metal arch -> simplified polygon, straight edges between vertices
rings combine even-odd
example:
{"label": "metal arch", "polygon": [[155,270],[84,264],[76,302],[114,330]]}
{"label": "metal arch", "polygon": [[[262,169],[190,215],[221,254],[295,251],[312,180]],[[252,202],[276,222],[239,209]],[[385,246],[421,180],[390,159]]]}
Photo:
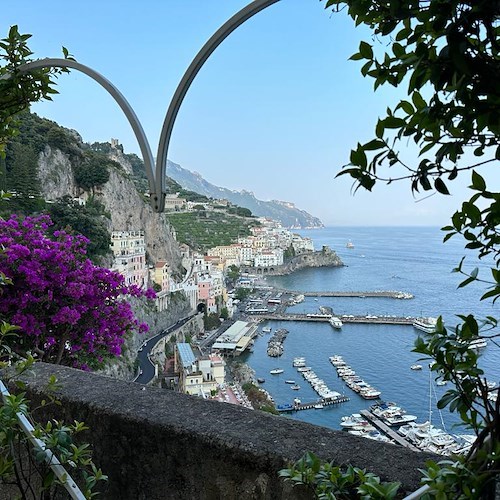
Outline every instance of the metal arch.
{"label": "metal arch", "polygon": [[219,28],[205,44],[190,64],[178,86],[170,103],[163,125],[160,137],[156,162],[156,178],[159,183],[159,204],[156,211],[164,211],[165,197],[166,167],[167,161],[168,149],[173,128],[180,106],[192,82],[209,57],[222,42],[227,37],[237,28],[246,21],[262,10],[279,1],[280,0],[255,0],[242,9],[234,15]]}
{"label": "metal arch", "polygon": [[[159,212],[164,211],[166,190],[166,169],[168,149],[174,123],[183,100],[192,82],[204,64],[217,47],[237,28],[246,21],[262,10],[278,2],[280,0],[254,0],[234,15],[216,31],[197,54],[184,74],[169,105],[160,136],[156,161],[156,169],[154,169],[154,162],[150,146],[140,122],[129,103],[121,93],[112,83],[99,73],[89,67],[70,59],[48,58],[35,61],[19,66],[18,71],[25,73],[31,70],[52,67],[73,68],[89,76],[107,90],[109,94],[113,97],[126,116],[134,132],[140,147],[150,188],[151,204],[154,211]],[[10,77],[5,74],[2,78]]]}
{"label": "metal arch", "polygon": [[72,68],[77,70],[85,74],[101,85],[114,99],[120,107],[126,116],[133,130],[139,145],[142,154],[147,176],[149,183],[151,195],[154,201],[153,208],[158,202],[154,199],[158,194],[159,190],[154,175],[154,162],[150,146],[140,122],[134,111],[124,96],[111,82],[99,73],[89,67],[78,62],[69,59],[53,58],[45,58],[19,66],[18,71],[24,73],[31,70],[51,67]]}

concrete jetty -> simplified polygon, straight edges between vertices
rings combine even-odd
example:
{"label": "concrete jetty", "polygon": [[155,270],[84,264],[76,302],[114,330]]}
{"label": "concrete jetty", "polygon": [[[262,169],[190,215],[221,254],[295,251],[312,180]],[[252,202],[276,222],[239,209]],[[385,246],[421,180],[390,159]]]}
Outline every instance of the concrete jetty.
{"label": "concrete jetty", "polygon": [[414,451],[421,452],[421,450],[413,445],[392,429],[370,412],[367,410],[363,410],[359,413],[369,421],[385,435],[391,439],[399,445],[405,447]]}
{"label": "concrete jetty", "polygon": [[309,297],[349,297],[364,298],[368,297],[373,298],[383,298],[406,299],[411,299],[415,297],[409,292],[397,291],[311,291],[307,292],[301,291],[282,290],[288,293],[299,294]]}
{"label": "concrete jetty", "polygon": [[316,402],[304,403],[289,405],[278,405],[276,408],[278,412],[283,413],[305,410],[314,409],[316,405],[320,404],[326,406],[343,403],[350,400],[348,397],[342,396],[337,398],[325,400],[326,399],[320,399]]}
{"label": "concrete jetty", "polygon": [[[402,325],[412,325],[416,318],[410,317],[377,316],[371,315],[363,316],[345,315],[341,315],[340,318],[343,323],[391,324]],[[258,313],[257,318],[264,320],[289,321],[320,322],[329,322],[329,315],[294,314],[284,313]]]}

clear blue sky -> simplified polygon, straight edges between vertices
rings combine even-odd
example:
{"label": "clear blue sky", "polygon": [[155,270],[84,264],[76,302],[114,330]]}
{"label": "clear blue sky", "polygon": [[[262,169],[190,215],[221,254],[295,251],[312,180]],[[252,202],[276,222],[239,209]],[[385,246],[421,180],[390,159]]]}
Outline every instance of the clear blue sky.
{"label": "clear blue sky", "polygon": [[[333,179],[341,166],[348,161],[350,148],[372,137],[376,120],[398,97],[393,88],[372,92],[372,82],[359,75],[359,63],[347,61],[362,39],[369,39],[369,34],[361,28],[355,28],[346,14],[331,14],[318,0],[282,0],[245,23],[221,45],[206,63],[191,87],[178,115],[172,138],[169,159],[190,170],[198,172],[210,182],[232,189],[253,191],[258,198],[287,200],[319,217],[328,225],[443,225],[465,195],[466,178],[451,185],[455,195],[448,198],[438,195],[416,202],[407,183],[388,187],[381,185],[372,194],[359,191],[354,197],[350,193],[351,182],[347,178]],[[34,34],[30,45],[36,57],[60,57],[62,44],[81,62],[100,72],[114,83],[131,103],[142,123],[155,154],[159,135],[168,104],[181,77],[196,53],[219,26],[248,2],[240,0],[101,1],[89,0],[82,2],[24,0],[20,2],[3,2],[0,29],[1,37],[5,36],[10,25],[18,24],[21,32]],[[140,152],[126,119],[106,92],[84,75],[74,72],[59,79],[59,92],[53,102],[35,105],[34,111],[67,127],[77,129],[88,143],[118,138],[128,152]]]}

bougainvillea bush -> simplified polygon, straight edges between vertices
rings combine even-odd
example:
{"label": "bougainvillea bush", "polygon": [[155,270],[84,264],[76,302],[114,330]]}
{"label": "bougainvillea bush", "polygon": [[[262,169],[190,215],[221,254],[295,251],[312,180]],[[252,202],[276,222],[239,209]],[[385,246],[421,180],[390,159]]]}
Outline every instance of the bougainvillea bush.
{"label": "bougainvillea bush", "polygon": [[74,236],[58,230],[50,238],[48,229],[52,223],[47,215],[22,218],[13,214],[8,220],[0,220],[0,269],[12,282],[4,288],[0,303],[0,315],[12,324],[20,327],[20,332],[11,348],[21,354],[30,352],[43,361],[73,366],[85,369],[96,369],[102,366],[106,359],[120,355],[125,336],[134,330],[143,333],[148,329],[147,324],[141,324],[136,320],[126,297],[146,295],[149,299],[154,297],[154,292],[142,290],[135,286],[126,286],[122,274],[95,266],[86,256],[87,239],[82,236]]}

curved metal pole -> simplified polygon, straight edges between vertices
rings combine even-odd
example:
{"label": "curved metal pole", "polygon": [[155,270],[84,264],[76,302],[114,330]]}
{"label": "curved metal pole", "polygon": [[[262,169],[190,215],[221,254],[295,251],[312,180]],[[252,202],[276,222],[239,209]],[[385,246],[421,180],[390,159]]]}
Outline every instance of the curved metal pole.
{"label": "curved metal pole", "polygon": [[190,64],[176,90],[168,109],[163,125],[160,137],[156,162],[156,172],[155,177],[158,183],[159,190],[157,193],[160,197],[158,206],[153,208],[157,211],[163,211],[165,202],[166,164],[169,144],[175,120],[182,102],[192,82],[208,58],[221,43],[228,36],[237,28],[246,21],[262,10],[279,1],[280,0],[256,0],[251,3],[242,9],[221,26],[205,44]]}
{"label": "curved metal pole", "polygon": [[108,80],[103,76],[89,67],[70,59],[52,58],[47,58],[38,60],[19,66],[18,71],[24,73],[36,69],[40,69],[52,67],[69,68],[75,69],[89,76],[107,90],[120,107],[126,116],[133,130],[140,147],[146,169],[146,173],[149,183],[153,209],[157,204],[157,200],[158,192],[161,192],[154,176],[154,162],[150,146],[147,139],[141,124],[134,111],[128,102],[118,89]]}

